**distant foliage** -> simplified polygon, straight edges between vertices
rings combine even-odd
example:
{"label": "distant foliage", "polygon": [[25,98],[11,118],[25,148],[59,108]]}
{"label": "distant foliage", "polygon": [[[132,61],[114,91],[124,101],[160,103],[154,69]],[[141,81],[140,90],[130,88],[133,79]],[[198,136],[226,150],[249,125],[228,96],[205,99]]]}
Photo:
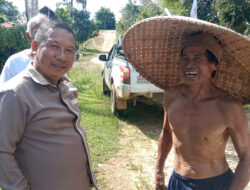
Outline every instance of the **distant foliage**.
{"label": "distant foliage", "polygon": [[114,13],[112,13],[110,9],[101,7],[101,9],[100,10],[96,12],[95,17],[96,24],[98,28],[98,29],[105,30],[113,30],[117,27],[115,27],[116,22]]}
{"label": "distant foliage", "polygon": [[93,20],[90,20],[90,14],[88,11],[84,10],[78,11],[80,10],[74,9],[73,9],[71,13],[71,15],[74,21],[72,24],[72,27],[75,32],[77,42],[81,43],[96,35],[97,33],[97,28]]}
{"label": "distant foliage", "polygon": [[13,4],[12,3],[5,0],[0,0],[0,23],[5,22],[3,21],[11,22],[15,22],[17,20],[19,13],[17,7],[13,6]]}
{"label": "distant foliage", "polygon": [[84,10],[78,10],[74,8],[69,7],[67,8],[57,8],[55,12],[56,15],[58,19],[70,25],[74,31],[76,38],[77,43],[81,43],[94,36],[97,34],[97,28],[94,22],[95,21],[90,20],[90,14],[88,11]]}
{"label": "distant foliage", "polygon": [[[199,19],[225,26],[245,35],[250,35],[250,1],[248,0],[197,0],[198,7],[197,12]],[[122,34],[132,25],[136,22],[147,17],[162,15],[166,15],[164,9],[167,8],[172,15],[177,15],[190,16],[191,9],[193,0],[140,0],[140,5],[138,5],[129,0],[126,6],[122,11],[122,16],[120,20],[117,24],[118,33]]]}
{"label": "distant foliage", "polygon": [[[217,6],[217,1],[215,0],[197,0],[197,4],[198,8],[197,10],[198,18],[202,20],[208,21],[214,23],[219,23],[218,12],[216,8]],[[183,0],[180,4],[180,8],[182,8],[182,15],[186,16],[190,16],[190,14],[192,6],[193,0]]]}
{"label": "distant foliage", "polygon": [[218,8],[220,13],[219,15],[222,26],[223,25],[233,29],[234,30],[240,33],[242,33],[246,35],[250,35],[250,1],[248,0],[242,0],[238,1],[232,0],[222,0],[218,1]]}
{"label": "distant foliage", "polygon": [[136,20],[142,20],[142,19],[150,17],[155,16],[163,15],[164,14],[164,10],[157,4],[150,0],[141,0],[141,6],[139,8],[140,12]]}
{"label": "distant foliage", "polygon": [[128,4],[123,8],[121,12],[122,16],[120,20],[117,24],[116,26],[119,34],[123,34],[129,27],[138,21],[137,17],[138,18],[141,12],[139,6],[134,4],[131,0],[129,0]]}
{"label": "distant foliage", "polygon": [[30,47],[30,44],[25,35],[25,32],[26,26],[19,26],[11,28],[5,28],[0,26],[0,35],[1,39],[0,48],[0,71],[2,71],[2,68],[6,60],[7,60],[9,56],[17,52]]}
{"label": "distant foliage", "polygon": [[57,18],[61,21],[66,23],[70,25],[73,23],[73,19],[71,17],[71,8],[58,8],[55,10],[55,14]]}

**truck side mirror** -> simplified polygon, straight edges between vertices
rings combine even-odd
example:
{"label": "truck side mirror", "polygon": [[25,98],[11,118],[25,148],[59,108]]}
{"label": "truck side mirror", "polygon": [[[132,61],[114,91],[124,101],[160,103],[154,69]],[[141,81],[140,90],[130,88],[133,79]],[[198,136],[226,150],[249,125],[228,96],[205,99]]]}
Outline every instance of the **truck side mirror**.
{"label": "truck side mirror", "polygon": [[119,50],[119,52],[118,52],[120,55],[125,56],[125,55],[123,50]]}
{"label": "truck side mirror", "polygon": [[100,55],[99,58],[100,61],[107,61],[106,55]]}

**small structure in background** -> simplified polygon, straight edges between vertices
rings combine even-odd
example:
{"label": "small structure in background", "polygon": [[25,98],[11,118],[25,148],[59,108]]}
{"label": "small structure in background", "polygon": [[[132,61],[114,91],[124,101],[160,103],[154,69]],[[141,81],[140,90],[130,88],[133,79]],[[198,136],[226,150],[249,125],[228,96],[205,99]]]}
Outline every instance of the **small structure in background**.
{"label": "small structure in background", "polygon": [[10,28],[13,27],[12,24],[8,23],[9,22],[5,22],[1,24],[2,26],[6,28]]}
{"label": "small structure in background", "polygon": [[53,20],[57,19],[56,18],[54,11],[53,11],[49,8],[46,6],[45,6],[39,10],[39,13],[46,15],[49,19]]}

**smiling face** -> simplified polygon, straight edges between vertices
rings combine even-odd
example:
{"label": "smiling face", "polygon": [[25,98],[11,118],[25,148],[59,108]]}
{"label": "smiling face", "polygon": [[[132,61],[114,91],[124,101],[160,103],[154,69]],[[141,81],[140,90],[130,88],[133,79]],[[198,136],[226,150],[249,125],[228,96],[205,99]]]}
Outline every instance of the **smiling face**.
{"label": "smiling face", "polygon": [[46,42],[39,44],[35,41],[32,42],[32,49],[35,54],[35,58],[33,64],[33,65],[39,73],[43,75],[43,77],[47,79],[51,84],[56,85],[61,77],[65,75],[71,68],[74,62],[75,48],[75,40],[72,34],[66,30],[61,28],[52,28],[48,30],[47,35],[48,37]]}
{"label": "smiling face", "polygon": [[211,76],[212,72],[216,69],[215,64],[209,62],[206,53],[206,49],[200,46],[188,46],[183,49],[181,57],[181,65],[180,63],[182,75],[185,83],[185,84],[189,85],[198,84],[211,80]]}

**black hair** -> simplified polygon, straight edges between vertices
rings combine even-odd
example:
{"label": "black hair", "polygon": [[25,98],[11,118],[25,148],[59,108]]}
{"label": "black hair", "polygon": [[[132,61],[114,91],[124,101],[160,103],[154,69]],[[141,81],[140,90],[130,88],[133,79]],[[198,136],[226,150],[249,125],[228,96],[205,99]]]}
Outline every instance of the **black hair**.
{"label": "black hair", "polygon": [[38,44],[41,44],[47,41],[48,35],[47,33],[49,29],[56,28],[60,28],[65,30],[71,34],[72,34],[72,35],[75,40],[75,36],[73,31],[66,23],[62,22],[54,21],[50,20],[48,21],[47,21],[41,24],[36,33],[35,36],[34,40],[38,42]]}
{"label": "black hair", "polygon": [[206,54],[209,62],[213,62],[216,66],[218,64],[218,60],[216,56],[209,50],[206,50]]}
{"label": "black hair", "polygon": [[[216,67],[218,63],[218,60],[214,54],[209,50],[206,50],[206,55],[208,59],[208,61],[212,63],[213,65],[214,63]],[[213,71],[211,76],[214,78],[216,74],[216,71]]]}

